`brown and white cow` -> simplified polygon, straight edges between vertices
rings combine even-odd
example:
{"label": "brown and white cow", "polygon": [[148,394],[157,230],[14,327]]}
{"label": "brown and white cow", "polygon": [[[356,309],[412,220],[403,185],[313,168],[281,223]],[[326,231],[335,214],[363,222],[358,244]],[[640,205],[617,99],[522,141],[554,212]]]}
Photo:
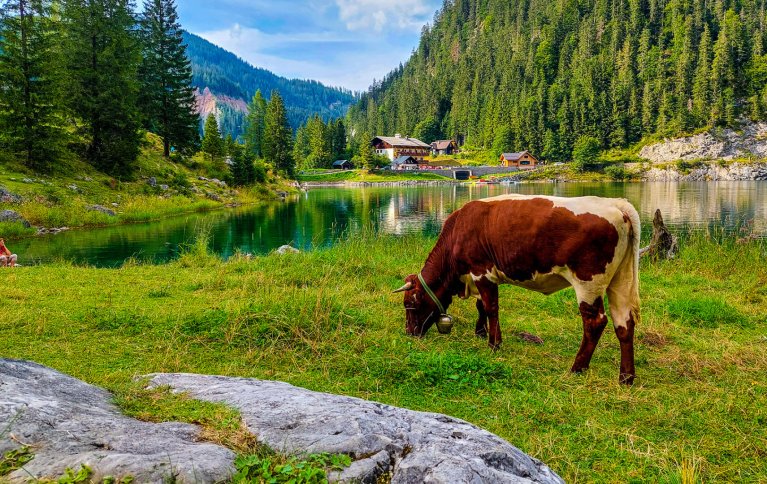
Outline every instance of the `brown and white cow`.
{"label": "brown and white cow", "polygon": [[479,315],[475,332],[482,337],[489,335],[489,346],[497,350],[502,340],[498,317],[498,284],[512,284],[548,295],[570,286],[574,288],[583,322],[582,342],[571,371],[580,372],[588,368],[593,353],[607,323],[603,297],[607,293],[612,321],[621,347],[620,381],[631,385],[635,377],[633,341],[635,324],[639,322],[638,262],[639,258],[640,221],[636,209],[626,200],[594,197],[565,198],[544,196],[505,195],[471,202],[449,216],[420,274],[407,276],[405,285],[396,292],[403,292],[407,323],[406,330],[409,335],[422,336],[451,303],[454,295],[463,298],[476,297]]}

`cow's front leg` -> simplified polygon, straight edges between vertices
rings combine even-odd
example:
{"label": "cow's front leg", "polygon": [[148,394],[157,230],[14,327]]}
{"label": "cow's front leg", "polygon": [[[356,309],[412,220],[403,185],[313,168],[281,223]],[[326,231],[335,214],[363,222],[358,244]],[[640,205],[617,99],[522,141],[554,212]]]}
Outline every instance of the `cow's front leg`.
{"label": "cow's front leg", "polygon": [[590,304],[585,301],[581,301],[579,307],[583,323],[583,333],[582,342],[571,370],[573,372],[579,373],[589,368],[590,362],[595,349],[607,323],[604,306],[603,299],[600,295],[594,302]]}
{"label": "cow's front leg", "polygon": [[498,285],[483,278],[475,284],[481,296],[481,301],[488,320],[489,337],[488,341],[489,345],[492,349],[497,350],[501,344],[502,340],[498,316]]}
{"label": "cow's front leg", "polygon": [[480,337],[484,338],[488,335],[487,326],[488,318],[482,300],[478,299],[476,303],[476,307],[478,312],[478,318],[475,329],[475,334]]}

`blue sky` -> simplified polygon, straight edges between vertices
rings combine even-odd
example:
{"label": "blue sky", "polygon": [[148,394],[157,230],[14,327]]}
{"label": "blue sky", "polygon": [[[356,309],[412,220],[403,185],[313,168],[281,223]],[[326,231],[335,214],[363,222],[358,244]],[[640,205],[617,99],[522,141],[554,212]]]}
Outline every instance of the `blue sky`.
{"label": "blue sky", "polygon": [[329,85],[358,90],[366,90],[374,79],[379,79],[409,57],[411,50],[417,46],[422,26],[433,21],[434,13],[443,3],[439,0],[177,0],[179,14],[184,28],[236,54],[257,67],[269,69],[279,75],[291,78],[315,79]]}

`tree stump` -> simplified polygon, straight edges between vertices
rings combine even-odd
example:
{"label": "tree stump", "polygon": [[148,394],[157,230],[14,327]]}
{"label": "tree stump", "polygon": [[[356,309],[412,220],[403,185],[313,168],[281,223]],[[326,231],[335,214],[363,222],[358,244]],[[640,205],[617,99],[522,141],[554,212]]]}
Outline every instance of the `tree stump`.
{"label": "tree stump", "polygon": [[679,250],[677,237],[670,233],[664,223],[660,210],[657,209],[654,216],[653,223],[653,234],[650,244],[646,247],[640,249],[640,256],[647,256],[654,260],[660,260],[673,259]]}

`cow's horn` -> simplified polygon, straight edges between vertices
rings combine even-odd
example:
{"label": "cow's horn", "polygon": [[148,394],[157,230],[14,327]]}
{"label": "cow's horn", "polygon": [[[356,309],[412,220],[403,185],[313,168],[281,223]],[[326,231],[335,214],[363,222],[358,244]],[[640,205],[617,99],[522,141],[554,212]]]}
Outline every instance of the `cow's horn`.
{"label": "cow's horn", "polygon": [[405,285],[398,289],[394,291],[393,292],[393,293],[397,293],[406,291],[412,288],[412,282],[407,282]]}

